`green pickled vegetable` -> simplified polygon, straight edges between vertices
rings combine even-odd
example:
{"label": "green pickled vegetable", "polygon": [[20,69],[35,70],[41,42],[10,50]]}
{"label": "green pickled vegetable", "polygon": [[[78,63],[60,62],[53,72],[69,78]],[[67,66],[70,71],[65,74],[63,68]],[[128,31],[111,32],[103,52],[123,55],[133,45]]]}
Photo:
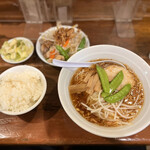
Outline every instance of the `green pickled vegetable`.
{"label": "green pickled vegetable", "polygon": [[84,36],[81,40],[80,44],[79,44],[77,52],[78,51],[79,51],[84,48],[85,48],[86,40]]}
{"label": "green pickled vegetable", "polygon": [[118,88],[122,81],[124,76],[123,77],[123,73],[121,70],[114,78],[111,82],[110,85],[110,93],[108,93],[102,92],[101,96],[105,98],[106,97],[110,95],[112,93]]}
{"label": "green pickled vegetable", "polygon": [[64,56],[65,60],[68,60],[69,58],[69,53],[68,55],[69,50],[64,50],[61,46],[57,45],[56,46],[57,51],[58,50],[60,54]]}
{"label": "green pickled vegetable", "polygon": [[19,47],[21,45],[22,41],[23,40],[18,40],[17,43],[17,47]]}
{"label": "green pickled vegetable", "polygon": [[103,89],[104,92],[109,93],[110,93],[110,89],[108,77],[104,69],[97,65],[96,66],[96,67],[99,77],[100,78]]}
{"label": "green pickled vegetable", "polygon": [[10,40],[12,41],[5,41],[0,50],[0,54],[4,56],[5,59],[15,61],[17,62],[23,60],[31,54],[34,48],[31,43],[26,40],[14,39]]}
{"label": "green pickled vegetable", "polygon": [[126,84],[121,90],[113,95],[106,97],[103,99],[109,103],[114,103],[118,102],[118,101],[123,99],[129,92],[131,88],[131,85],[130,84]]}

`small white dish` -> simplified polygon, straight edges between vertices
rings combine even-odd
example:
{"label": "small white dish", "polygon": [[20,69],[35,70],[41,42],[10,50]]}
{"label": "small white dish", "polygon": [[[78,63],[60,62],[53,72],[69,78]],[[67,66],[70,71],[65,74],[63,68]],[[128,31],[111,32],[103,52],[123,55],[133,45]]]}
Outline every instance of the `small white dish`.
{"label": "small white dish", "polygon": [[40,104],[40,103],[43,99],[45,95],[47,88],[47,84],[44,74],[38,69],[34,67],[26,65],[18,65],[20,66],[16,66],[8,69],[2,73],[0,75],[0,79],[6,75],[10,73],[17,72],[17,73],[21,72],[25,70],[29,70],[37,72],[40,76],[43,84],[43,90],[41,96],[39,98],[32,106],[25,110],[21,112],[16,112],[8,111],[0,110],[0,112],[1,112],[8,115],[21,115],[31,111],[32,110]]}
{"label": "small white dish", "polygon": [[33,55],[34,49],[34,45],[32,41],[27,38],[23,37],[16,37],[7,41],[10,42],[14,39],[26,41],[31,45],[32,45],[33,49],[31,53],[24,59],[20,61],[19,61],[10,60],[6,59],[2,54],[1,57],[5,62],[12,64],[18,64],[22,63],[26,61]]}
{"label": "small white dish", "polygon": [[[57,30],[57,27],[52,27],[50,28],[41,34],[41,35],[38,39],[36,43],[36,50],[37,54],[41,60],[47,64],[54,66],[56,66],[52,63],[49,63],[44,57],[40,49],[41,45],[40,44],[40,40],[43,35],[50,32],[55,32],[53,31]],[[89,47],[90,46],[90,42],[87,35],[82,31],[81,32],[85,38],[86,40],[86,47]],[[62,27],[67,28],[72,28],[72,26],[63,25]],[[75,29],[76,32],[77,30],[77,28],[73,28]]]}
{"label": "small white dish", "polygon": [[137,133],[141,131],[145,128],[150,124],[150,120],[149,116],[150,112],[150,102],[149,98],[150,86],[150,68],[148,64],[140,57],[136,54],[132,52],[131,51],[121,47],[110,45],[98,45],[96,46],[92,46],[88,48],[86,48],[73,55],[68,61],[71,62],[87,62],[91,60],[102,59],[112,59],[120,62],[127,65],[136,73],[143,85],[145,97],[143,107],[139,114],[138,115],[131,123],[131,124],[118,127],[107,127],[99,126],[88,121],[79,114],[74,107],[71,100],[68,88],[69,85],[74,72],[66,68],[63,68],[60,73],[58,81],[58,91],[60,100],[63,107],[66,112],[71,119],[78,125],[85,130],[93,134],[104,137],[112,138],[116,138],[129,136]]}

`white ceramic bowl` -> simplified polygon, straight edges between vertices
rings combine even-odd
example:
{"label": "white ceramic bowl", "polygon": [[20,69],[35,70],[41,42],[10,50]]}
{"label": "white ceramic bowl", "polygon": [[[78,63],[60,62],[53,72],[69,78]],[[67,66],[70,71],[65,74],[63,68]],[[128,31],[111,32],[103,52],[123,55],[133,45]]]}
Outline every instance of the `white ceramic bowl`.
{"label": "white ceramic bowl", "polygon": [[[43,35],[49,33],[49,32],[53,32],[58,29],[56,28],[58,27],[52,27],[50,28],[41,34],[41,35],[38,39],[36,45],[36,50],[37,54],[42,61],[53,66],[56,66],[52,63],[50,63],[47,61],[46,60],[43,55],[40,49],[41,45],[40,44],[40,40]],[[82,31],[81,32],[85,38],[86,40],[86,47],[89,47],[90,45],[89,39],[88,38],[86,34]],[[64,25],[62,27],[66,28],[70,28],[73,26],[68,26]],[[78,28],[75,28],[75,32],[77,29]]]}
{"label": "white ceramic bowl", "polygon": [[28,60],[33,54],[34,50],[34,46],[32,41],[27,38],[23,37],[16,37],[7,41],[10,42],[14,39],[26,41],[28,42],[28,44],[32,45],[33,49],[31,53],[24,59],[20,61],[17,61],[5,59],[5,58],[2,54],[1,57],[5,62],[12,64],[19,64],[24,62]]}
{"label": "white ceramic bowl", "polygon": [[47,87],[47,83],[44,75],[41,71],[34,67],[26,65],[21,65],[13,67],[9,69],[8,69],[2,73],[0,75],[0,79],[6,75],[10,73],[14,73],[13,72],[17,73],[21,72],[25,70],[29,70],[37,72],[40,76],[43,84],[43,88],[44,86],[42,93],[40,97],[35,103],[35,104],[30,107],[27,109],[21,112],[17,112],[7,111],[0,110],[0,112],[1,112],[8,115],[19,115],[24,114],[32,110],[40,104],[40,103],[43,99],[45,95]]}
{"label": "white ceramic bowl", "polygon": [[74,72],[65,68],[62,69],[58,80],[58,91],[60,100],[63,107],[66,112],[71,119],[78,125],[82,128],[89,132],[99,136],[107,137],[111,138],[124,137],[129,136],[135,134],[139,132],[148,126],[150,122],[150,116],[149,118],[150,110],[150,98],[149,100],[150,94],[149,95],[150,89],[150,68],[148,64],[140,57],[134,53],[124,48],[118,47],[119,46],[105,45],[96,45],[98,46],[93,46],[85,49],[77,53],[71,57],[68,61],[71,62],[84,62],[92,60],[101,58],[105,58],[117,60],[123,63],[128,65],[138,76],[143,85],[144,89],[145,96],[143,108],[136,118],[134,119],[130,125],[127,125],[119,127],[103,127],[89,122],[80,115],[75,109],[71,101],[68,89],[69,84]]}

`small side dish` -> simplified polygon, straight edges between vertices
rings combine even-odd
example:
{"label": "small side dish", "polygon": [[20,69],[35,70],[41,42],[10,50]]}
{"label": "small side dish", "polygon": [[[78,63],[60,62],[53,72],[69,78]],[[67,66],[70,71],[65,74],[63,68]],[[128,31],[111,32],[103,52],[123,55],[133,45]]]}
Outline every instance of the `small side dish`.
{"label": "small side dish", "polygon": [[0,50],[0,53],[2,57],[2,59],[6,61],[6,62],[13,63],[19,63],[23,62],[29,58],[32,54],[34,49],[33,43],[29,40],[25,38],[19,37],[21,38],[17,37],[19,38],[15,38],[8,41],[5,41],[2,46]]}
{"label": "small side dish", "polygon": [[[66,26],[58,25],[57,27],[53,27],[43,33],[40,37],[37,43],[38,46],[36,47],[38,55],[40,55],[40,58],[44,59],[44,62],[52,63],[52,60],[55,59],[67,61],[70,57],[71,56],[77,52],[89,46],[89,41],[87,37],[80,29],[76,28],[76,26]],[[37,50],[40,49],[40,51]]]}

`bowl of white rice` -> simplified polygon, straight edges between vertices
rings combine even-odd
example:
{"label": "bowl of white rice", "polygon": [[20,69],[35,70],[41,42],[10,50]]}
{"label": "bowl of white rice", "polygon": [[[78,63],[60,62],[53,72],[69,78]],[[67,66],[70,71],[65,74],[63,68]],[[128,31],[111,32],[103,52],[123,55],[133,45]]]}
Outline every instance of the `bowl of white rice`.
{"label": "bowl of white rice", "polygon": [[43,99],[45,95],[47,87],[47,83],[45,77],[41,71],[34,67],[26,65],[19,65],[6,70],[0,75],[0,112],[1,112],[8,115],[19,115],[24,114],[34,109]]}

